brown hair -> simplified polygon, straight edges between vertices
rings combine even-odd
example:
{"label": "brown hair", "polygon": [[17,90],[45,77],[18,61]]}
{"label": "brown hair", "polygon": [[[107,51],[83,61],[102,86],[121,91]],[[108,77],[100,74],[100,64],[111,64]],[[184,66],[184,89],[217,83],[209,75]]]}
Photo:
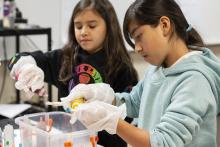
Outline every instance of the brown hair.
{"label": "brown hair", "polygon": [[84,10],[84,9],[89,8],[96,11],[104,20],[106,24],[107,30],[106,39],[105,37],[103,48],[107,57],[107,63],[105,69],[105,76],[106,82],[110,83],[111,85],[111,81],[112,81],[116,80],[118,71],[126,66],[129,68],[129,72],[132,74],[136,82],[137,78],[137,75],[131,62],[131,60],[125,46],[122,35],[119,23],[114,9],[111,3],[107,0],[80,0],[75,7],[72,14],[71,21],[70,19],[68,43],[66,44],[64,48],[63,61],[61,69],[59,75],[60,81],[66,82],[71,78],[74,66],[78,52],[79,46],[77,42],[75,37],[74,24],[74,20],[77,14],[78,14]]}
{"label": "brown hair", "polygon": [[185,17],[183,13],[177,3],[173,0],[136,0],[128,9],[127,11],[124,19],[123,30],[125,38],[129,45],[134,48],[134,44],[131,40],[131,37],[129,33],[128,27],[131,22],[131,21],[135,21],[137,24],[142,25],[146,25],[144,24],[155,26],[159,25],[159,21],[162,16],[167,16],[170,20],[172,24],[173,28],[173,33],[176,33],[186,44],[187,45],[204,46],[203,40],[196,30],[194,28],[190,28],[190,30],[187,30],[190,26]]}

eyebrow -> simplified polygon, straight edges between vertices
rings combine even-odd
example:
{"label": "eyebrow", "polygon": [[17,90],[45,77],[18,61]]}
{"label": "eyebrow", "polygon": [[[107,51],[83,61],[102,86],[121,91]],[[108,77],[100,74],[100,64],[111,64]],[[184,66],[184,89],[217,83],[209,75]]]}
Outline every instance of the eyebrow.
{"label": "eyebrow", "polygon": [[[90,21],[86,21],[86,23],[96,23],[98,21],[96,20],[88,20]],[[82,23],[79,21],[74,21],[75,24]]]}

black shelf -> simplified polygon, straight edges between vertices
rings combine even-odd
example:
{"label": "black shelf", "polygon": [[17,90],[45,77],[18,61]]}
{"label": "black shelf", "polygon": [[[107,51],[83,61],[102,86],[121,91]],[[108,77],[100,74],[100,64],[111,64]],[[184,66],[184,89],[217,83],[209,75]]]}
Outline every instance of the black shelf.
{"label": "black shelf", "polygon": [[[15,45],[16,51],[16,53],[19,53],[20,51],[20,36],[31,35],[46,35],[47,37],[47,45],[48,51],[50,51],[52,50],[52,46],[51,41],[52,43],[51,34],[51,28],[47,28],[35,27],[33,28],[26,28],[22,29],[14,28],[4,29],[0,29],[0,37],[4,37],[13,36],[16,38],[15,41],[16,47]],[[51,84],[48,84],[48,100],[51,101],[52,101],[52,88]],[[20,103],[20,93],[17,89],[16,92],[16,103]],[[50,106],[48,106],[48,111],[51,111],[52,109],[52,107]]]}

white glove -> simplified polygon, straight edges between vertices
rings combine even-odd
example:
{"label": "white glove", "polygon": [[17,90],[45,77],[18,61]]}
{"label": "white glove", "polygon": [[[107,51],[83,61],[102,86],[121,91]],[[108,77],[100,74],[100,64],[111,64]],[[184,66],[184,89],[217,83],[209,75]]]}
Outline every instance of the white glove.
{"label": "white glove", "polygon": [[112,103],[114,99],[114,91],[110,86],[109,84],[101,83],[97,83],[95,84],[79,84],[74,87],[71,91],[69,95],[67,97],[61,98],[61,101],[72,101],[78,98],[83,97],[87,102],[96,101],[94,100],[102,101],[106,103],[112,104]]}
{"label": "white glove", "polygon": [[10,73],[10,76],[14,79],[16,80],[16,76],[19,71],[22,67],[23,66],[28,63],[31,64],[35,64],[36,66],[36,62],[32,56],[24,56],[20,57],[20,59],[15,63],[17,64],[14,64],[12,69]]}
{"label": "white glove", "polygon": [[118,122],[119,118],[120,118],[124,119],[126,116],[126,109],[125,105],[120,105],[122,106],[118,107],[99,101],[93,101],[93,102],[80,105],[77,107],[75,112],[73,112],[72,116],[71,123],[74,123],[76,118],[89,129],[95,131],[100,131],[105,130],[109,133],[112,134],[116,134]]}
{"label": "white glove", "polygon": [[36,93],[41,96],[46,95],[46,91],[44,88],[44,73],[36,64],[36,62],[33,57],[29,56],[22,56],[13,67],[10,73],[11,77],[16,80],[17,80],[15,84],[16,89],[20,90],[24,90],[28,97],[30,98]]}

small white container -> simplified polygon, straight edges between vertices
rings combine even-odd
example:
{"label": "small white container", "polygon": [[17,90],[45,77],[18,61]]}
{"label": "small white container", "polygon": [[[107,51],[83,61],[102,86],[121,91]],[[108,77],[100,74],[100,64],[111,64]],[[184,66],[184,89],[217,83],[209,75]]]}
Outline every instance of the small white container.
{"label": "small white container", "polygon": [[27,115],[22,116],[15,119],[15,122],[19,125],[21,138],[22,147],[96,147],[98,138],[97,137],[97,133],[92,131],[87,130],[78,120],[74,124],[70,124],[71,115],[69,113],[61,112],[46,112],[44,113],[38,113]]}

